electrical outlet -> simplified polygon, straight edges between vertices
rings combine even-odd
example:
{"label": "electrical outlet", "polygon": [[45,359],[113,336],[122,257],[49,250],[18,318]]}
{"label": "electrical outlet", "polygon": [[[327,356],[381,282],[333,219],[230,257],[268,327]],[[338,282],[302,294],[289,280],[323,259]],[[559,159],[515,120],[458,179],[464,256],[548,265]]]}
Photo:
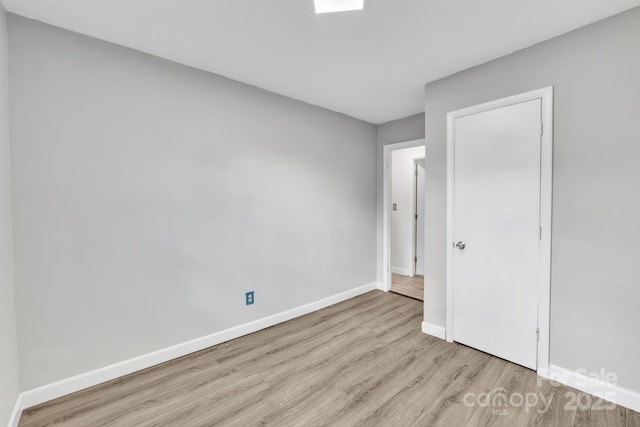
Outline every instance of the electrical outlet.
{"label": "electrical outlet", "polygon": [[254,304],[254,291],[250,291],[245,293],[245,303],[246,305],[250,305]]}

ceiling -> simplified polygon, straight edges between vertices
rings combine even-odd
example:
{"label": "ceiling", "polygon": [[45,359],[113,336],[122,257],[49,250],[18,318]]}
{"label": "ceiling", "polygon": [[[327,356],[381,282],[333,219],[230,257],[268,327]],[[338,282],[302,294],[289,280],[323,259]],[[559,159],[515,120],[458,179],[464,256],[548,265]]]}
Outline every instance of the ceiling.
{"label": "ceiling", "polygon": [[384,122],[424,111],[424,84],[512,52],[639,5],[640,0],[365,0],[365,9],[361,11],[315,15],[313,0],[1,0],[6,9],[11,12],[221,75],[374,123]]}

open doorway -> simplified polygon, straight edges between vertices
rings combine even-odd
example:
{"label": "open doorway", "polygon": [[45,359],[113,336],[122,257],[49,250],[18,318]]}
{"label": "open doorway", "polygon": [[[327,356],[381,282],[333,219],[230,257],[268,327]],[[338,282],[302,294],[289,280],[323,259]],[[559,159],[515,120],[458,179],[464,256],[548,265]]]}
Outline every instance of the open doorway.
{"label": "open doorway", "polygon": [[385,199],[385,212],[388,212],[388,229],[385,225],[385,234],[388,239],[388,255],[387,259],[388,281],[387,290],[422,301],[424,300],[424,222],[425,148],[423,140],[385,146],[385,161],[387,169],[385,188],[387,195]]}

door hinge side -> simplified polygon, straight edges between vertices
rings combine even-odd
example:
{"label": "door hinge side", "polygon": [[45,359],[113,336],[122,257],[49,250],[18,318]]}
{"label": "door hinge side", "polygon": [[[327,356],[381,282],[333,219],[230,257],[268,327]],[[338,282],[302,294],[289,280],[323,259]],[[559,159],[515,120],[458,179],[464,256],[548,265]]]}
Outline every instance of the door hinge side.
{"label": "door hinge side", "polygon": [[539,328],[536,328],[536,341],[539,342]]}
{"label": "door hinge side", "polygon": [[542,227],[539,227],[539,240],[543,239],[542,238]]}
{"label": "door hinge side", "polygon": [[540,135],[542,136],[544,133],[544,122],[541,121],[540,124]]}

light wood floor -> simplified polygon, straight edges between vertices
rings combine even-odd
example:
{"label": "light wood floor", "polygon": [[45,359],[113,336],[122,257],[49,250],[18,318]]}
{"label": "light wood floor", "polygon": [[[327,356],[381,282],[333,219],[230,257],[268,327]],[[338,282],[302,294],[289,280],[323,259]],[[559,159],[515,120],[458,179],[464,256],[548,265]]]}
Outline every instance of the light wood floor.
{"label": "light wood floor", "polygon": [[[640,426],[640,415],[621,407],[610,410],[565,410],[565,393],[576,391],[565,387],[554,387],[546,381],[537,386],[534,372],[461,345],[448,343],[421,333],[422,303],[391,293],[374,291],[361,296],[279,325],[27,410],[23,414],[19,426],[251,426],[258,425],[293,426]],[[482,407],[465,405],[465,400],[484,392],[494,393],[501,388],[508,397],[516,393],[541,393],[552,402],[549,411],[541,412],[543,404],[528,410],[519,406]]]}
{"label": "light wood floor", "polygon": [[411,277],[395,274],[392,274],[392,284],[391,291],[399,294],[423,301],[424,301],[424,276],[418,275]]}

